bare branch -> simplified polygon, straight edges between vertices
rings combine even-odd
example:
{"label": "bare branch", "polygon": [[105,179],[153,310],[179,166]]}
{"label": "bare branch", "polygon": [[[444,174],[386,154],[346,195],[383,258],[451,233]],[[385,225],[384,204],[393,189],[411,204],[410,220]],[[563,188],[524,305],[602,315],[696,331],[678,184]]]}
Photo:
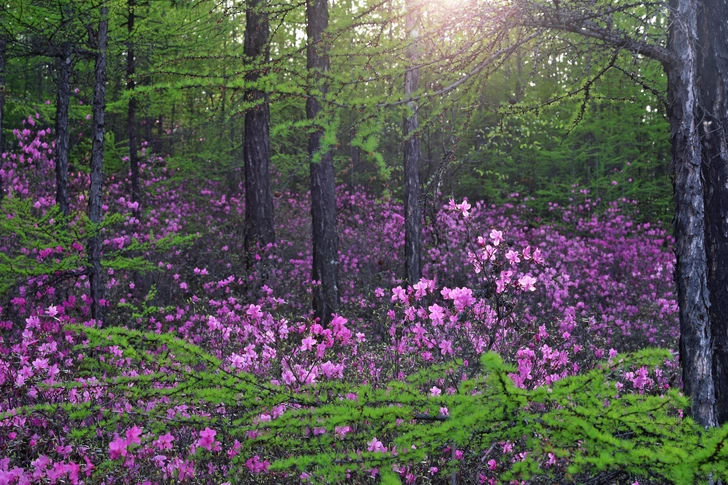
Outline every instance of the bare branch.
{"label": "bare branch", "polygon": [[[521,6],[521,15],[522,19],[519,23],[526,27],[554,30],[573,33],[601,41],[613,47],[620,48],[649,58],[657,61],[664,65],[672,64],[675,60],[667,48],[647,41],[637,39],[620,29],[607,27],[612,23],[607,20],[614,13],[622,11],[624,7],[606,9],[600,12],[577,12],[564,7],[559,8],[523,2]],[[594,19],[603,18],[608,26],[606,27],[599,25]]]}

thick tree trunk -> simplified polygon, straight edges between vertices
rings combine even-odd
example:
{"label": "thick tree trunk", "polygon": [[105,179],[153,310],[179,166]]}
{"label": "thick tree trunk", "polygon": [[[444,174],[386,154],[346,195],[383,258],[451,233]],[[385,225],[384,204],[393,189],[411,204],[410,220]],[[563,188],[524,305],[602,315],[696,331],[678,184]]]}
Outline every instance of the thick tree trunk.
{"label": "thick tree trunk", "polygon": [[70,82],[72,66],[72,49],[70,44],[62,44],[58,64],[58,70],[57,93],[55,127],[56,135],[56,202],[63,214],[68,215],[69,211],[68,180],[69,160],[69,121],[68,117],[71,87]]}
{"label": "thick tree trunk", "polygon": [[675,191],[676,272],[681,328],[680,352],[685,392],[692,398],[692,416],[699,423],[709,428],[728,421],[728,294],[728,99],[728,34],[724,25],[728,4],[727,0],[673,0],[669,48],[675,60],[667,64],[669,105]]}
{"label": "thick tree trunk", "polygon": [[[94,226],[99,224],[103,221],[102,206],[103,164],[104,154],[106,74],[106,53],[108,22],[108,8],[104,6],[101,10],[101,18],[96,38],[90,32],[90,44],[96,48],[95,77],[93,108],[93,131],[91,165],[91,180],[89,194],[89,217]],[[87,247],[89,268],[91,307],[91,317],[98,321],[103,321],[103,311],[101,303],[104,287],[101,263],[101,236],[95,232],[89,239]]]}
{"label": "thick tree trunk", "polygon": [[[404,121],[403,131],[404,143],[404,169],[405,237],[405,276],[408,283],[413,284],[417,283],[421,277],[421,252],[422,242],[421,211],[419,199],[420,186],[419,181],[419,163],[421,156],[420,142],[418,132],[418,107],[416,102],[410,101],[408,105],[409,112]],[[411,44],[407,53],[411,63],[415,65],[418,55],[418,30],[417,25],[418,15],[412,0],[406,0],[406,6],[407,12],[405,26]],[[419,74],[418,68],[409,66],[405,74],[404,87],[405,97],[412,97],[418,88]]]}
{"label": "thick tree trunk", "polygon": [[[137,107],[138,103],[136,98],[133,95],[129,100],[127,122],[127,126],[129,145],[129,161],[131,176],[131,198],[132,202],[141,203],[141,194],[139,176],[138,140],[137,125]],[[132,40],[129,40],[127,51],[127,75],[126,90],[133,92],[135,85],[135,54]],[[128,0],[128,30],[130,37],[133,33],[135,18],[135,14],[136,0]],[[138,213],[139,209],[134,212]]]}
{"label": "thick tree trunk", "polygon": [[699,76],[696,76],[699,106],[697,126],[702,144],[702,176],[705,186],[705,241],[708,270],[708,288],[710,299],[709,313],[712,324],[713,375],[715,390],[715,406],[718,425],[728,422],[728,98],[728,0],[703,0],[697,10]]}
{"label": "thick tree trunk", "polygon": [[[333,156],[330,150],[321,146],[324,128],[320,128],[309,137],[311,198],[313,260],[312,279],[320,282],[313,295],[313,307],[315,315],[325,325],[330,322],[332,313],[338,311],[339,301],[338,276],[338,236],[336,228],[336,201]],[[323,34],[328,26],[328,7],[327,0],[307,0],[307,66],[310,72],[312,82],[311,89],[315,92],[309,93],[306,106],[308,120],[317,120],[321,109],[321,98],[326,97],[327,85],[322,75],[329,70],[329,59],[326,46],[322,40]]]}
{"label": "thick tree trunk", "polygon": [[[4,38],[0,38],[0,155],[5,151],[5,140],[3,131],[4,125],[4,115],[5,93],[6,86],[5,85],[6,52],[6,41]],[[2,174],[0,176],[0,202],[2,200],[4,193]],[[2,18],[0,15],[0,21]]]}
{"label": "thick tree trunk", "polygon": [[[243,149],[244,155],[245,189],[245,228],[244,247],[248,261],[252,262],[251,256],[257,245],[264,246],[275,241],[273,210],[273,199],[271,191],[270,167],[269,128],[270,115],[267,94],[254,87],[263,74],[260,67],[250,71],[245,75],[246,86],[253,86],[245,91],[245,102],[255,105],[246,111]],[[265,10],[266,0],[246,0],[246,22],[244,51],[251,64],[261,66],[268,60],[266,52],[269,33],[269,24]]]}

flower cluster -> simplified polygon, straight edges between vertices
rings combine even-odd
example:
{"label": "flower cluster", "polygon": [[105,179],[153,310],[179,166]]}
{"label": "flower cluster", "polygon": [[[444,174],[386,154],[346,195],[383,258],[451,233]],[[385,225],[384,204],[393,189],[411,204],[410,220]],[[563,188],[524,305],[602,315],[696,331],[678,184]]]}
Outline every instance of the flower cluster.
{"label": "flower cluster", "polygon": [[[446,419],[451,410],[439,400],[456,394],[462,382],[479,374],[480,355],[495,350],[514,366],[509,378],[520,388],[534,389],[593,368],[598,361],[647,346],[675,348],[679,334],[671,278],[674,262],[670,238],[660,226],[635,223],[620,210],[628,201],[611,204],[597,217],[593,205],[555,208],[552,222],[537,221],[528,208],[517,203],[496,207],[480,202],[448,201],[425,230],[424,278],[406,286],[400,276],[404,240],[402,206],[358,190],[338,189],[341,308],[327,328],[314,320],[310,307],[312,289],[309,208],[305,197],[283,191],[276,199],[277,243],[259,249],[255,257],[261,263],[251,270],[245,262],[239,223],[245,212],[242,189],[227,195],[218,182],[207,180],[200,185],[178,178],[161,157],[149,155],[142,163],[144,202],[131,202],[126,192],[128,174],[111,174],[105,182],[105,210],[122,216],[101,231],[105,258],[138,251],[155,270],[106,269],[105,330],[126,329],[100,343],[90,338],[101,322],[90,321],[83,233],[64,240],[30,243],[12,234],[0,234],[0,252],[51,270],[14,278],[0,303],[0,484],[92,482],[103,476],[107,483],[229,482],[314,480],[316,472],[284,473],[271,464],[284,452],[255,445],[307,407],[361,402],[346,386],[386,390],[393,382],[417,379],[425,411]],[[473,462],[471,482],[496,483],[501,472],[526,459],[529,449],[521,442],[501,442],[480,457],[444,446],[425,461],[411,463],[402,458],[411,450],[395,448],[384,434],[368,434],[347,422],[309,422],[302,433],[307,443],[328,440],[355,456],[368,454],[390,460],[405,484],[444,479],[450,460]],[[58,227],[44,218],[54,206],[53,140],[34,115],[16,135],[16,149],[0,156],[0,172],[10,200],[28,203],[44,229]],[[675,385],[676,363],[668,360],[662,368],[637,367],[621,373],[615,386],[622,395],[660,393]],[[69,175],[72,211],[71,232],[85,210],[88,175],[79,171]],[[137,244],[180,234],[198,235],[188,246],[142,251]],[[374,481],[384,468],[353,469],[350,479]],[[566,470],[566,458],[546,453],[541,467]],[[193,361],[184,357],[191,348],[204,349],[206,361]],[[185,385],[209,379],[204,394]],[[208,390],[233,389],[228,400]],[[145,386],[149,394],[137,396],[132,390]],[[442,373],[421,374],[429,369],[445,369]],[[258,386],[255,394],[240,382]],[[311,391],[315,402],[303,400]]]}

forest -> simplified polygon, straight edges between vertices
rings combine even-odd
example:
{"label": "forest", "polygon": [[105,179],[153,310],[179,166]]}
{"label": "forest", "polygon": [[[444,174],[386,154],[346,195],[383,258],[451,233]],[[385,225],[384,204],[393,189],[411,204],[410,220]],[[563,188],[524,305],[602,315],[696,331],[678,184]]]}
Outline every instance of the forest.
{"label": "forest", "polygon": [[0,484],[489,484],[718,484],[728,482],[728,125],[728,0],[6,0],[0,4]]}

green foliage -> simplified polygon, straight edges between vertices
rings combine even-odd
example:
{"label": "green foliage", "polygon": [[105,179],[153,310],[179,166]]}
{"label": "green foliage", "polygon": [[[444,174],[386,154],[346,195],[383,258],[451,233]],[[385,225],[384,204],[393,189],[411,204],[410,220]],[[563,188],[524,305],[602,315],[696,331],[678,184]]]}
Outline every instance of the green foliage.
{"label": "green foliage", "polygon": [[[78,278],[85,274],[86,256],[84,249],[86,240],[93,235],[100,234],[124,222],[126,216],[122,214],[108,214],[100,225],[92,223],[85,214],[69,220],[62,215],[56,205],[42,212],[33,206],[32,200],[8,197],[3,200],[4,217],[0,218],[0,234],[8,235],[4,243],[11,250],[0,251],[0,295],[4,295],[17,285],[33,278],[50,277],[56,283],[63,280]],[[197,237],[173,234],[160,238],[150,237],[148,243],[134,239],[121,250],[110,247],[105,251],[102,263],[104,267],[122,271],[148,271],[156,268],[148,258],[140,256],[154,250],[161,251],[190,244]]]}
{"label": "green foliage", "polygon": [[382,180],[390,180],[393,169],[387,165],[380,149],[382,125],[381,120],[374,118],[363,122],[359,124],[358,129],[351,141],[351,146],[360,149],[367,156],[373,159],[378,170]]}
{"label": "green foliage", "polygon": [[[667,134],[669,130],[661,100],[620,73],[610,71],[590,86],[589,98],[582,94],[566,97],[558,102],[549,102],[565,94],[550,78],[535,79],[537,87],[528,91],[521,103],[493,114],[478,110],[472,123],[478,128],[466,134],[462,157],[466,160],[459,178],[460,190],[473,198],[482,198],[495,203],[507,202],[511,193],[516,192],[523,196],[536,197],[528,202],[541,217],[548,216],[548,203],[567,205],[587,190],[589,199],[610,201],[622,198],[639,201],[642,217],[648,220],[670,220],[672,208],[672,184],[669,178],[670,149]],[[658,91],[664,91],[665,81],[660,66],[646,65],[640,71],[652,79]],[[562,71],[561,76],[576,76],[579,72],[577,62]],[[549,92],[539,92],[545,85],[553,89]],[[503,93],[497,91],[490,95],[497,99]]]}
{"label": "green foliage", "polygon": [[[69,251],[73,243],[82,240],[81,229],[75,225],[69,225],[63,220],[63,216],[55,205],[43,215],[39,216],[30,199],[6,198],[3,202],[3,208],[7,216],[0,218],[0,233],[9,235],[13,242],[7,246],[16,248],[16,252],[7,250],[0,252],[0,294],[4,294],[20,280],[47,275],[55,275],[61,273],[68,273],[78,270],[85,263],[79,251]],[[58,247],[67,252],[61,257],[42,257],[39,253],[45,249],[55,253]]]}
{"label": "green foliage", "polygon": [[156,286],[153,285],[141,303],[140,307],[137,309],[135,305],[131,303],[119,303],[117,307],[131,310],[131,318],[135,320],[146,318],[163,310],[172,308],[174,307],[161,308],[156,306],[152,303],[155,299],[157,295]]}
{"label": "green foliage", "polygon": [[[487,456],[499,458],[497,479],[502,483],[539,477],[556,483],[581,483],[585,477],[610,471],[684,485],[708,478],[728,480],[726,443],[728,428],[705,430],[681,413],[690,406],[688,400],[674,389],[665,392],[630,390],[625,373],[642,367],[655,368],[673,358],[668,351],[647,350],[631,355],[620,355],[601,363],[597,369],[532,390],[516,388],[508,375],[515,370],[494,353],[483,354],[476,376],[461,382],[455,393],[432,396],[425,391],[429,384],[457,369],[461,363],[423,370],[406,380],[392,382],[383,388],[332,381],[323,382],[293,390],[254,375],[233,371],[211,353],[168,334],[146,333],[120,328],[101,329],[71,326],[89,342],[76,349],[87,354],[82,364],[88,376],[105,376],[96,384],[114,393],[119,402],[155,401],[143,414],[117,412],[100,404],[58,405],[73,422],[96,416],[96,427],[110,434],[132,423],[153,431],[211,427],[222,431],[221,441],[239,440],[243,445],[238,466],[251,454],[259,454],[271,461],[270,473],[307,473],[315,483],[337,483],[348,473],[365,473],[376,467],[381,473],[382,483],[400,483],[394,467],[445,461],[444,474],[462,467],[481,466]],[[113,346],[122,350],[124,360],[140,372],[122,376],[118,367],[109,364],[107,350]],[[167,412],[181,405],[209,412],[209,418],[191,417],[170,420]],[[464,452],[463,462],[450,460],[443,450],[453,446]],[[284,406],[286,412],[270,421],[257,419],[277,406]],[[368,451],[372,438],[379,439],[388,450]],[[513,452],[500,452],[505,443],[513,446]],[[84,387],[83,383],[68,383],[65,387]],[[29,414],[40,410],[30,406],[23,411]],[[87,438],[86,433],[74,434],[80,441]],[[618,382],[625,386],[625,393],[619,391]],[[350,433],[338,433],[346,425]],[[446,407],[447,416],[437,414]]]}

